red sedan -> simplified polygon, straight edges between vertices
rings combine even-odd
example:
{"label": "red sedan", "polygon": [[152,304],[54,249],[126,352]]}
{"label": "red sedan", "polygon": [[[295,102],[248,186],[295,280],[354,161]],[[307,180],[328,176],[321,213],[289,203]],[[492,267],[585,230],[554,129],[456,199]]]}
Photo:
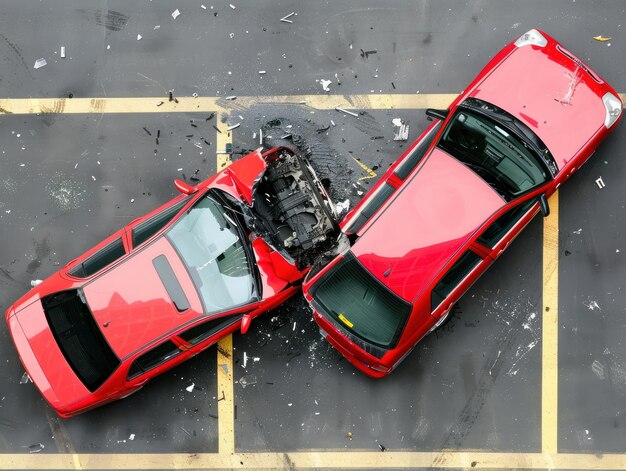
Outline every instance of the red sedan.
{"label": "red sedan", "polygon": [[252,318],[278,305],[299,290],[299,283],[308,269],[309,261],[317,250],[326,250],[338,231],[332,205],[314,172],[296,152],[285,148],[274,148],[262,154],[259,149],[196,187],[177,180],[180,196],[122,229],[82,256],[74,260],[30,291],[7,310],[6,319],[21,360],[31,379],[60,416],[69,417],[135,392],[150,379],[204,350],[226,335],[238,329],[245,333]]}
{"label": "red sedan", "polygon": [[592,155],[599,144],[614,129],[623,109],[617,93],[582,61],[542,31],[530,30],[495,56],[487,66],[447,110],[426,110],[433,122],[340,224],[348,239],[322,269],[313,268],[304,284],[304,294],[314,310],[314,317],[327,340],[359,369],[373,378],[389,374],[423,337],[443,323],[458,299],[509,245],[538,211],[548,215],[547,198]]}

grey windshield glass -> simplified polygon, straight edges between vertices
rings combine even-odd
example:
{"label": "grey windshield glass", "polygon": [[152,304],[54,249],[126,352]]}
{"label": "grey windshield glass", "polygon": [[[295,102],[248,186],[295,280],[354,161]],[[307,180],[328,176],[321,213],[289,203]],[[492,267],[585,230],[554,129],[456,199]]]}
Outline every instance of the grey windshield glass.
{"label": "grey windshield glass", "polygon": [[456,114],[448,126],[438,145],[473,170],[505,198],[509,200],[546,182],[549,177],[546,171],[533,152],[520,141],[516,136],[507,131],[505,127],[480,114],[464,109]]}
{"label": "grey windshield glass", "polygon": [[167,237],[176,249],[187,267],[204,303],[207,312],[213,312],[244,304],[251,300],[254,292],[254,280],[247,257],[245,248],[235,224],[228,215],[225,208],[211,196],[208,195],[202,199],[169,230]]}

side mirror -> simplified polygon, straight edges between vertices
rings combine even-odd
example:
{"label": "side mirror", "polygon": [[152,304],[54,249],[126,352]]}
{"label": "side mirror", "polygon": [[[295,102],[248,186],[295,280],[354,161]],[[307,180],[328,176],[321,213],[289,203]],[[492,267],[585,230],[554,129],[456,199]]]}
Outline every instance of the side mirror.
{"label": "side mirror", "polygon": [[545,217],[549,216],[550,212],[550,211],[547,199],[545,194],[541,194],[543,195],[540,195],[538,200],[543,217]]}
{"label": "side mirror", "polygon": [[174,183],[178,191],[183,194],[190,195],[196,192],[197,188],[188,184],[180,179],[176,179],[175,178]]}
{"label": "side mirror", "polygon": [[250,326],[252,319],[251,315],[249,314],[245,314],[242,316],[241,325],[241,329],[240,329],[242,334],[246,334]]}
{"label": "side mirror", "polygon": [[450,109],[442,110],[428,108],[425,112],[428,117],[431,118],[435,118],[441,120],[445,120],[449,114]]}

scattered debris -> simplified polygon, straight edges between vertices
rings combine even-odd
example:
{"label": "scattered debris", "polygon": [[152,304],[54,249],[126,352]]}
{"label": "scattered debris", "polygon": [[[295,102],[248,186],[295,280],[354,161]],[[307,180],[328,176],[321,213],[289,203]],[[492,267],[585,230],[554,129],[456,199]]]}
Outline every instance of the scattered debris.
{"label": "scattered debris", "polygon": [[150,136],[152,136],[151,132],[145,127],[143,127],[143,130]]}
{"label": "scattered debris", "polygon": [[226,375],[227,374],[229,373],[229,369],[227,364],[220,364],[220,366]]}
{"label": "scattered debris", "polygon": [[128,439],[128,440],[133,441],[135,438],[135,434],[133,433],[131,433]]}
{"label": "scattered debris", "polygon": [[338,216],[342,215],[345,211],[347,214],[350,204],[350,199],[346,199],[342,202],[340,202],[335,205],[335,208]]}
{"label": "scattered debris", "polygon": [[291,20],[288,19],[298,13],[292,12],[291,13],[281,18],[280,21],[283,22],[289,23],[293,23],[293,21]]}
{"label": "scattered debris", "polygon": [[186,387],[186,389],[188,392],[192,392],[195,386],[195,383],[192,383],[190,386]]}
{"label": "scattered debris", "polygon": [[392,120],[393,125],[398,128],[395,133],[393,140],[396,141],[404,141],[408,140],[409,128],[408,124],[406,124],[401,118],[396,118]]}
{"label": "scattered debris", "polygon": [[31,283],[31,287],[34,287],[41,283],[43,281],[40,279],[34,279],[36,280],[31,280],[30,285]]}
{"label": "scattered debris", "polygon": [[358,118],[358,114],[344,109],[338,106],[334,108],[336,109],[335,110]]}
{"label": "scattered debris", "polygon": [[203,3],[201,6],[202,9],[206,10],[206,7]]}
{"label": "scattered debris", "polygon": [[61,58],[66,58],[66,48],[65,46],[61,46],[61,49],[60,54]]}
{"label": "scattered debris", "polygon": [[247,386],[257,384],[257,379],[255,375],[247,375],[240,378],[239,383],[242,387],[242,388],[246,388]]}
{"label": "scattered debris", "polygon": [[142,35],[140,34],[138,34],[137,37],[137,41],[141,40],[142,39]]}
{"label": "scattered debris", "polygon": [[574,234],[580,235],[582,232],[582,228],[578,228],[580,229],[573,231]]}
{"label": "scattered debris", "polygon": [[597,301],[593,300],[588,300],[588,302],[587,303],[583,303],[589,310],[593,310],[597,309],[601,311],[602,310],[598,304]]}
{"label": "scattered debris", "polygon": [[211,120],[215,115],[215,114],[213,111],[206,119],[205,117],[205,121],[207,121],[207,122]]}
{"label": "scattered debris", "polygon": [[329,86],[332,82],[333,81],[329,80],[321,79],[320,82],[323,88],[323,90],[328,92],[330,91]]}
{"label": "scattered debris", "polygon": [[386,451],[386,447],[384,445],[380,444],[378,444],[378,446],[381,451],[382,452]]}
{"label": "scattered debris", "polygon": [[177,8],[176,10],[172,12],[171,17],[172,15],[173,19],[176,19],[180,14],[180,12]]}
{"label": "scattered debris", "polygon": [[259,131],[259,145],[262,145],[263,143],[263,132],[261,128]]}
{"label": "scattered debris", "polygon": [[334,121],[332,120],[330,120],[332,126],[335,127],[336,125]]}
{"label": "scattered debris", "polygon": [[25,384],[32,381],[28,373],[24,372],[20,380],[20,384]]}
{"label": "scattered debris", "polygon": [[266,70],[260,70],[257,72],[261,75],[265,75],[267,73]]}
{"label": "scattered debris", "polygon": [[42,443],[38,443],[29,446],[29,453],[38,453],[42,451],[45,447]]}
{"label": "scattered debris", "polygon": [[596,179],[595,182],[600,189],[602,189],[606,186],[604,182],[603,181],[602,177],[600,177]]}
{"label": "scattered debris", "polygon": [[352,440],[353,436],[353,433],[350,431],[348,431],[345,436],[347,439]]}
{"label": "scattered debris", "polygon": [[235,9],[237,8],[232,4],[229,4],[230,8],[234,10]]}
{"label": "scattered debris", "polygon": [[361,50],[361,57],[365,59],[366,59],[370,56],[368,55],[376,54],[377,52],[377,50],[373,50],[365,51],[362,49]]}
{"label": "scattered debris", "polygon": [[199,94],[198,96],[198,93],[194,92],[193,94],[192,92],[192,97],[194,98],[198,98]]}
{"label": "scattered debris", "polygon": [[247,363],[248,359],[247,352],[244,351],[243,358],[243,362],[242,367],[245,369],[247,367]]}
{"label": "scattered debris", "polygon": [[156,106],[158,107],[163,105],[164,103],[163,101],[159,101]]}
{"label": "scattered debris", "polygon": [[227,100],[236,100],[237,96],[228,96],[224,98]]}
{"label": "scattered debris", "polygon": [[237,123],[237,124],[229,126],[228,128],[227,126],[227,131],[228,131],[238,128],[241,124],[242,123]]}
{"label": "scattered debris", "polygon": [[605,37],[601,35],[597,35],[599,36],[594,36],[593,39],[600,42],[604,42],[608,41],[612,39],[611,37]]}
{"label": "scattered debris", "polygon": [[34,69],[38,69],[47,65],[47,61],[43,58],[39,58],[41,59],[37,59],[34,65]]}
{"label": "scattered debris", "polygon": [[160,29],[160,25],[155,25],[153,29],[153,30],[157,30]]}

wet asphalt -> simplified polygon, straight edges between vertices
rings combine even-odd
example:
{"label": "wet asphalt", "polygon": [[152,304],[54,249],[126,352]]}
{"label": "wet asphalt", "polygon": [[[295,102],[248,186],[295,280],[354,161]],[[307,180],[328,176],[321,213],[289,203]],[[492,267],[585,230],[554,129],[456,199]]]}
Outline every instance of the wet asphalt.
{"label": "wet asphalt", "polygon": [[[626,92],[626,3],[614,1],[392,1],[296,2],[263,0],[252,2],[196,1],[84,2],[64,0],[48,2],[6,0],[0,7],[0,98],[49,97],[164,97],[171,88],[180,96],[324,94],[318,80],[328,79],[333,94],[406,93],[458,93],[502,46],[533,26],[544,29],[584,60],[620,92]],[[248,335],[234,335],[235,446],[238,451],[353,450],[438,450],[443,448],[533,452],[541,450],[542,221],[537,217],[509,249],[460,301],[453,318],[442,331],[425,339],[391,376],[373,381],[358,373],[321,338],[301,297],[255,321]],[[114,231],[174,196],[173,178],[206,177],[215,172],[215,133],[206,113],[0,115],[0,307],[2,311],[29,289],[31,280],[46,277]],[[587,163],[560,191],[559,326],[559,452],[626,452],[626,292],[622,289],[626,276],[625,211],[626,199],[626,130],[623,123]],[[69,420],[57,419],[32,384],[20,384],[23,369],[3,323],[0,330],[0,453],[27,453],[30,445],[43,444],[45,452],[116,453],[149,452],[217,452],[218,441],[215,347],[156,379],[138,393],[122,401]],[[264,105],[232,112],[226,119],[244,120],[234,135],[235,156],[257,146],[251,134],[273,119],[292,123],[325,154],[335,157],[335,166],[319,166],[322,174],[335,175],[330,194],[354,203],[374,180],[357,181],[364,175],[354,158],[381,173],[407,145],[393,141],[392,118],[409,120],[411,140],[427,125],[422,110],[369,111],[358,121],[334,111],[316,111],[303,106]],[[46,67],[32,68],[38,58],[46,58]],[[243,355],[260,358],[243,367]],[[292,25],[278,20],[292,11]],[[612,38],[605,43],[592,40],[597,34]],[[607,185],[601,190],[594,182],[599,176]],[[67,58],[60,58],[60,47],[65,45]],[[171,14],[177,7],[182,14],[174,20]],[[338,125],[320,133],[332,120]]]}

